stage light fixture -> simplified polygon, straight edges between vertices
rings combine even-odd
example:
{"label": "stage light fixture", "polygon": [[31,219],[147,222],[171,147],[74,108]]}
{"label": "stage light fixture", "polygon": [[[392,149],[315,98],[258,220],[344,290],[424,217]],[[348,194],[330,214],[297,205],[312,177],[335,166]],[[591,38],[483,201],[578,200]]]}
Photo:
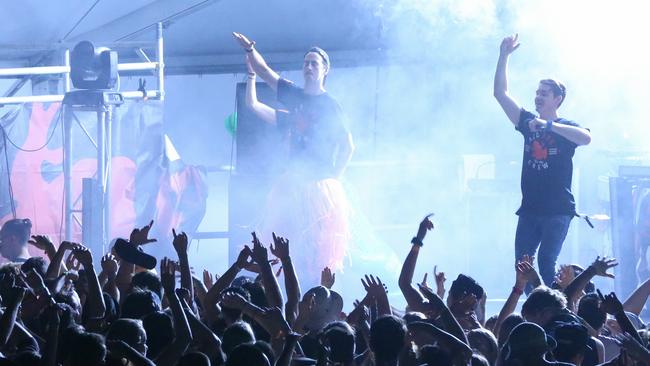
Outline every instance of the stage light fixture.
{"label": "stage light fixture", "polygon": [[74,48],[71,53],[70,64],[70,77],[75,88],[80,89],[91,89],[95,90],[106,89],[110,89],[114,87],[118,78],[118,59],[117,52],[105,47],[95,47],[90,41],[80,41]]}

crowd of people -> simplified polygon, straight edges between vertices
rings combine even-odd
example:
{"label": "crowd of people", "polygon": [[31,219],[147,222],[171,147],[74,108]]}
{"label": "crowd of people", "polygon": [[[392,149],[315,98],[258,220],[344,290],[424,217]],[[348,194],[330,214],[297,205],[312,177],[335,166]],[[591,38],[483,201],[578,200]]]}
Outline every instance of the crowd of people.
{"label": "crowd of people", "polygon": [[[602,295],[591,281],[595,276],[613,277],[610,270],[618,264],[613,258],[597,258],[585,268],[575,265],[561,266],[552,283],[545,285],[529,256],[520,258],[512,272],[513,287],[499,314],[485,314],[486,295],[480,284],[469,275],[460,274],[447,290],[444,275],[436,276],[435,286],[413,281],[419,254],[426,254],[425,236],[434,226],[427,215],[420,224],[404,260],[397,284],[408,305],[404,310],[391,306],[387,292],[394,285],[369,274],[360,280],[359,301],[346,305],[337,291],[336,276],[327,268],[323,269],[320,282],[305,291],[298,280],[303,269],[293,265],[290,240],[273,234],[273,241],[267,248],[254,234],[251,243],[242,249],[235,262],[221,275],[205,270],[200,278],[194,274],[188,256],[188,236],[174,232],[173,245],[177,258],[159,258],[154,269],[138,248],[157,239],[148,237],[153,222],[132,232],[129,239],[120,240],[120,249],[102,255],[98,268],[94,263],[95,254],[81,244],[64,241],[57,246],[45,236],[31,234],[31,221],[19,218],[6,222],[0,231],[0,254],[8,260],[0,269],[0,294],[3,308],[0,318],[0,365],[287,365],[650,365],[649,334],[640,316],[650,293],[650,280],[643,282],[629,298],[621,302],[614,293]],[[519,314],[514,312],[528,285],[532,290],[524,301]],[[43,252],[43,256],[29,256],[28,246]],[[271,265],[274,260],[280,261],[283,270],[278,274]]]}
{"label": "crowd of people", "polygon": [[[266,247],[255,233],[226,272],[217,274],[209,267],[198,278],[188,256],[189,239],[185,233],[173,233],[174,258],[156,258],[141,251],[143,245],[166,245],[148,236],[153,223],[134,229],[128,239],[117,239],[109,253],[93,253],[82,244],[65,241],[55,244],[46,235],[32,235],[30,219],[13,219],[4,223],[0,232],[0,253],[8,262],[0,266],[0,365],[28,366],[173,365],[279,366],[292,365],[374,365],[378,366],[461,365],[517,366],[530,365],[650,365],[649,334],[640,316],[650,294],[650,278],[645,281],[623,302],[613,293],[603,295],[591,281],[595,276],[612,277],[616,259],[598,257],[586,267],[573,264],[555,266],[572,217],[576,215],[574,198],[571,193],[572,159],[576,147],[591,142],[589,130],[556,115],[567,93],[564,85],[551,79],[542,80],[536,93],[536,115],[521,108],[507,92],[506,69],[509,55],[519,47],[517,36],[504,38],[495,76],[494,96],[525,141],[522,171],[522,202],[515,242],[516,263],[512,272],[512,288],[499,314],[485,314],[486,293],[471,273],[459,275],[447,289],[444,274],[435,274],[435,286],[413,282],[419,255],[426,252],[425,237],[434,227],[429,215],[421,221],[408,249],[396,284],[369,273],[362,278],[356,303],[345,304],[337,289],[335,273],[343,266],[348,236],[345,195],[338,181],[355,147],[337,102],[325,92],[324,83],[330,68],[329,56],[319,47],[305,53],[303,69],[305,88],[299,88],[270,69],[249,39],[235,32],[235,38],[245,51],[248,67],[247,104],[263,120],[289,132],[292,161],[285,179],[276,184],[266,215],[280,214],[261,228],[281,231],[287,238],[272,234]],[[256,74],[271,87],[288,110],[275,110],[257,100],[255,89]],[[399,287],[407,306],[399,309],[390,303],[387,291]],[[29,245],[42,252],[43,256],[30,256]],[[274,271],[273,262],[281,263],[282,271]],[[524,295],[520,313],[514,313]]]}

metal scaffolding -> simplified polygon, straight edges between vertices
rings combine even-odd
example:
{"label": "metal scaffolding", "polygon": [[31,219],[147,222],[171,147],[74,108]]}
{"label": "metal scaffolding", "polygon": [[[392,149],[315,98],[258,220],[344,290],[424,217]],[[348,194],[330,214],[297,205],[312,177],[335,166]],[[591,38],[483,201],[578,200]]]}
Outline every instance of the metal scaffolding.
{"label": "metal scaffolding", "polygon": [[[157,84],[155,90],[119,91],[71,90],[70,69],[70,49],[64,50],[63,66],[47,66],[0,69],[0,77],[28,77],[40,75],[57,75],[63,83],[64,95],[45,95],[0,97],[0,106],[38,102],[62,102],[64,133],[63,146],[64,162],[63,166],[64,180],[64,240],[71,240],[74,221],[82,227],[82,236],[86,244],[101,245],[103,250],[108,242],[111,225],[110,220],[110,208],[112,117],[114,109],[127,99],[143,99],[164,100],[163,23],[157,23],[156,42],[150,44],[155,47],[156,53],[155,61],[151,61],[140,47],[135,52],[146,62],[126,63],[118,64],[118,72],[155,72]],[[84,178],[82,198],[82,210],[74,210],[75,199],[72,195],[72,181],[80,177],[73,177],[71,159],[73,152],[72,129],[76,123],[97,150],[97,173],[92,182]],[[97,112],[97,131],[95,141],[75,115],[76,111]],[[74,215],[82,212],[82,221]]]}

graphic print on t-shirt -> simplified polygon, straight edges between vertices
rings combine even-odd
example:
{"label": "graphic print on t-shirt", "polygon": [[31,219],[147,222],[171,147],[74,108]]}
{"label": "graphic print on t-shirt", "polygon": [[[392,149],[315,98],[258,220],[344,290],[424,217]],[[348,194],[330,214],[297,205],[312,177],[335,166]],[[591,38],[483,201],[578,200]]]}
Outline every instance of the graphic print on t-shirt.
{"label": "graphic print on t-shirt", "polygon": [[526,151],[530,153],[530,157],[527,163],[528,166],[539,171],[549,169],[549,157],[559,154],[556,141],[552,134],[538,131],[539,132],[534,132],[529,135],[525,147]]}

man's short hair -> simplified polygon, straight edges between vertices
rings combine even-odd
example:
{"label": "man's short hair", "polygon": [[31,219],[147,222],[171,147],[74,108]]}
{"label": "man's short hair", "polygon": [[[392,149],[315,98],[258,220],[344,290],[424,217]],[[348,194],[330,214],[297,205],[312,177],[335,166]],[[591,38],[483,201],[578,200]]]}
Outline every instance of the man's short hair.
{"label": "man's short hair", "polygon": [[131,281],[131,285],[133,288],[138,287],[142,289],[150,290],[156,294],[162,299],[162,286],[160,278],[158,275],[151,271],[143,271],[137,273],[133,275]]}
{"label": "man's short hair", "polygon": [[598,330],[604,325],[607,318],[607,314],[600,309],[600,300],[597,294],[591,293],[583,296],[580,300],[578,304],[578,309],[577,314],[589,324],[593,329]]}
{"label": "man's short hair", "polygon": [[379,360],[393,360],[398,358],[400,352],[403,348],[407,330],[405,323],[402,319],[392,315],[387,315],[379,318],[373,322],[370,331],[370,347]]}
{"label": "man's short hair", "polygon": [[482,287],[471,277],[463,274],[459,274],[456,280],[453,281],[449,290],[449,294],[458,300],[467,294],[474,294],[478,300],[483,297],[484,291]]}
{"label": "man's short hair", "polygon": [[521,314],[526,318],[527,315],[534,315],[548,309],[560,311],[566,308],[567,304],[567,301],[565,297],[560,291],[549,288],[545,286],[541,286],[532,291],[522,306]]}
{"label": "man's short hair", "polygon": [[29,240],[31,233],[32,223],[30,219],[26,218],[27,219],[13,219],[6,221],[0,230],[3,234],[8,235],[12,235],[17,236],[21,243],[25,243]]}
{"label": "man's short hair", "polygon": [[566,97],[566,89],[565,85],[561,82],[557,80],[553,79],[542,79],[544,80],[540,80],[540,84],[546,85],[550,87],[552,91],[554,96],[561,96],[562,98],[559,104],[558,103],[558,107],[562,104]]}

